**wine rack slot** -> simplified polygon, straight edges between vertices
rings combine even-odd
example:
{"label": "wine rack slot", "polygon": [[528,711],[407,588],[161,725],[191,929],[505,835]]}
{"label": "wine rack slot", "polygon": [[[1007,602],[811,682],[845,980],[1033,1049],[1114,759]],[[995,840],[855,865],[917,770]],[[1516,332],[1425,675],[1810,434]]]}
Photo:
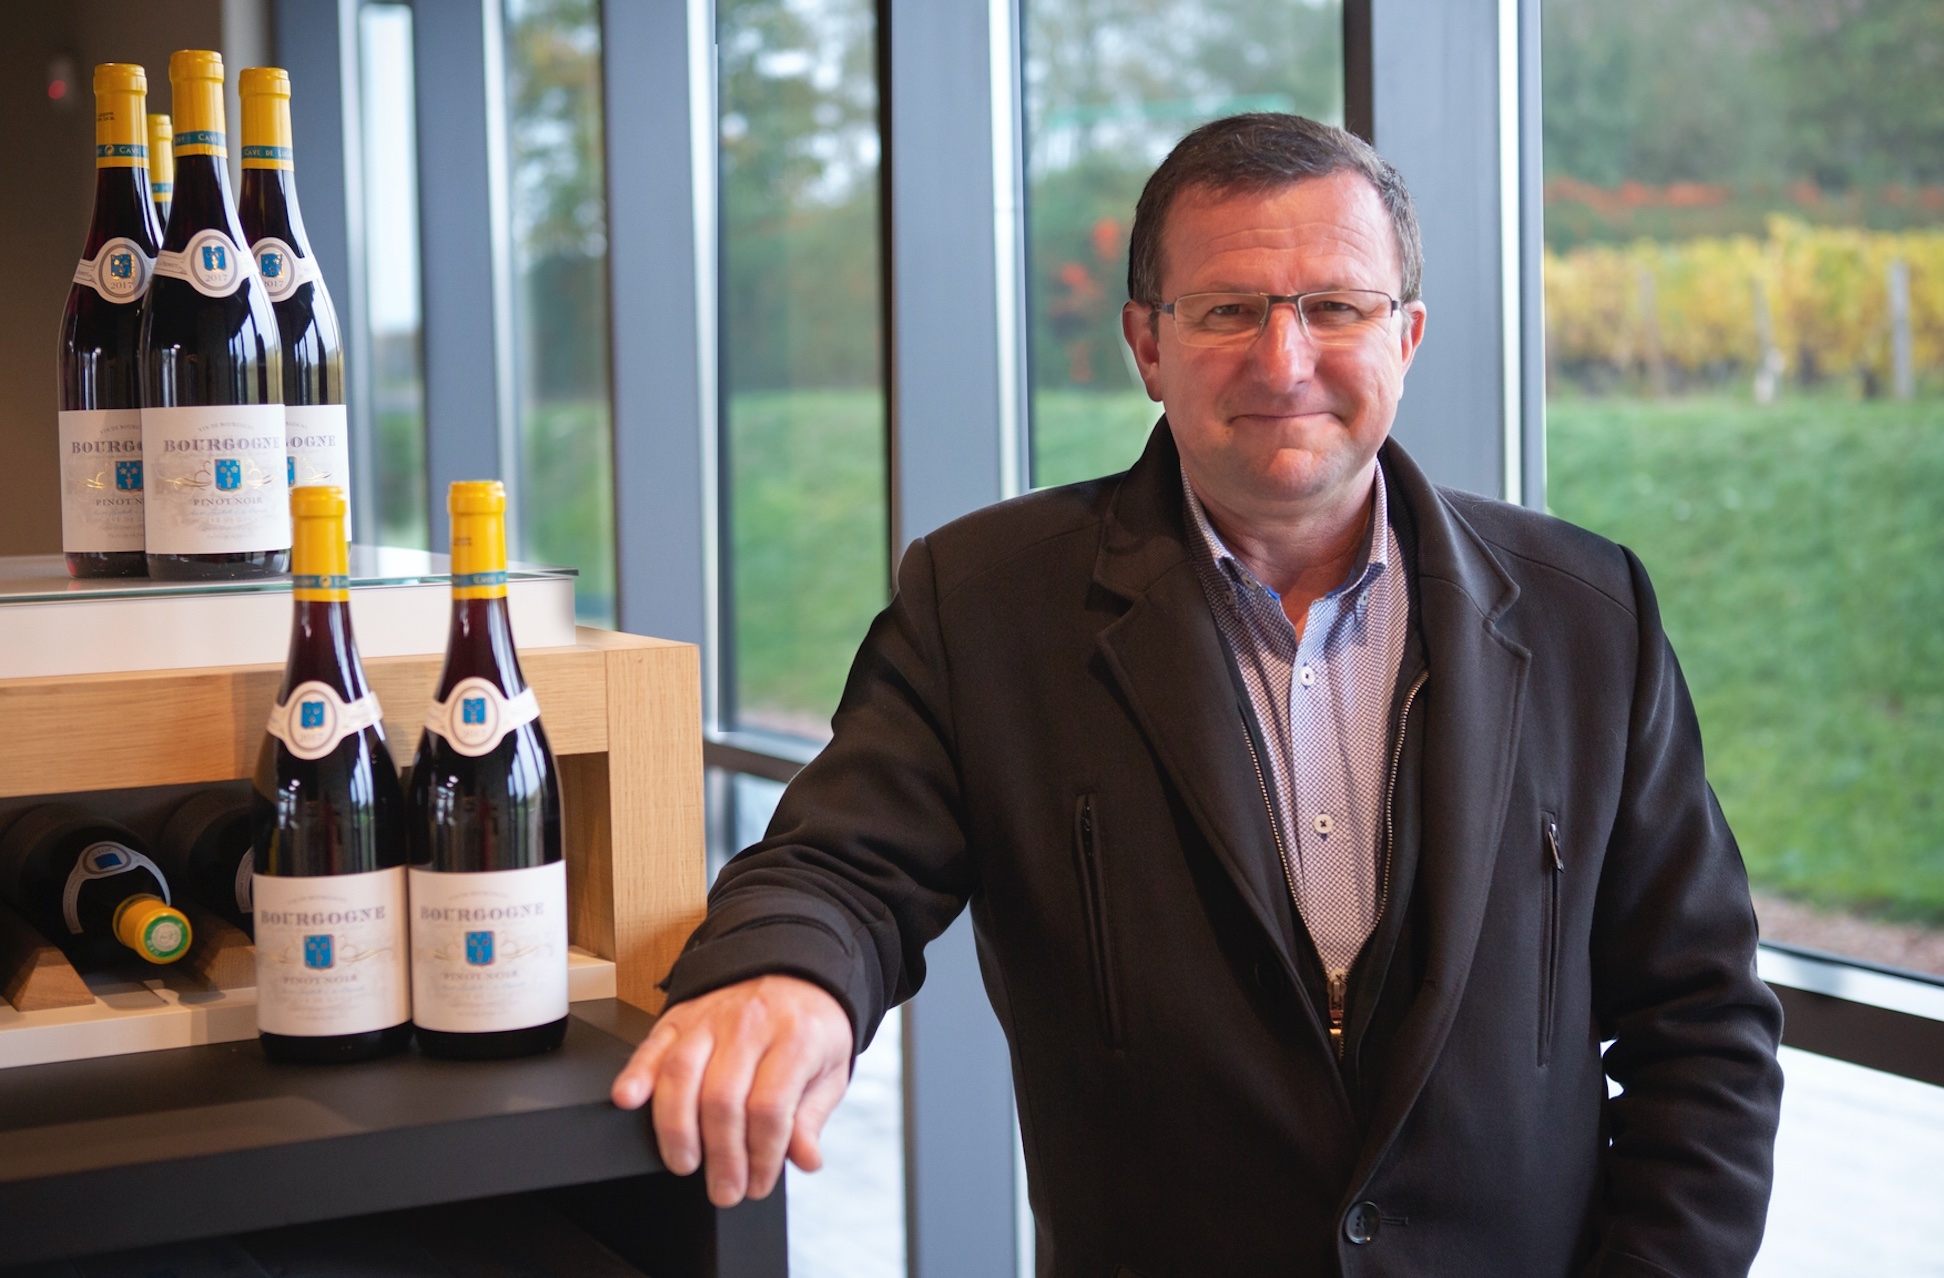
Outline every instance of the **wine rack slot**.
{"label": "wine rack slot", "polygon": [[[571,647],[521,649],[519,656],[561,767],[575,1001],[613,996],[651,1013],[662,1005],[657,985],[704,912],[705,874],[699,658],[692,645],[580,627]],[[86,792],[230,781],[250,777],[282,667],[252,665],[58,677],[0,679],[0,798],[68,793],[85,806]],[[59,950],[11,911],[0,911],[0,1058],[0,1067],[246,1037],[254,1032],[254,958],[246,935],[204,911],[192,915],[196,944],[180,962],[126,988],[77,974]],[[367,674],[385,709],[387,734],[401,763],[412,755],[440,668],[439,655],[366,658]]]}

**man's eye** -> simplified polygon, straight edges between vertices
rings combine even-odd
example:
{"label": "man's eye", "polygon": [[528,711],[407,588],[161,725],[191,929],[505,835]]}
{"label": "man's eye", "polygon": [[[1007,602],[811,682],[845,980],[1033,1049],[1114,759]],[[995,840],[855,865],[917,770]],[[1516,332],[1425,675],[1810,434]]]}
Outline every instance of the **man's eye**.
{"label": "man's eye", "polygon": [[1242,318],[1253,314],[1253,308],[1245,303],[1227,303],[1212,307],[1208,312],[1208,318]]}

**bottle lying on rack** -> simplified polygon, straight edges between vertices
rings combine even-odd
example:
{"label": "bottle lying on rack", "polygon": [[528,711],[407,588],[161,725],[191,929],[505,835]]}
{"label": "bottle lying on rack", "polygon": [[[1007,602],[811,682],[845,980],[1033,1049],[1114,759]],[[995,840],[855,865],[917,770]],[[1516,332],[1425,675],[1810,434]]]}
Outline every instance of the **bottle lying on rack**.
{"label": "bottle lying on rack", "polygon": [[255,804],[252,793],[230,789],[210,789],[191,796],[172,813],[155,842],[155,857],[178,892],[249,934],[253,929],[253,852]]}
{"label": "bottle lying on rack", "polygon": [[0,838],[0,897],[83,971],[113,965],[131,954],[156,965],[174,962],[188,951],[193,937],[189,919],[171,905],[170,885],[162,869],[149,857],[142,841],[126,827],[68,804],[50,804],[31,809],[19,817]]}
{"label": "bottle lying on rack", "polygon": [[96,185],[92,221],[62,318],[59,342],[59,434],[63,547],[69,572],[76,577],[144,576],[148,570],[144,553],[144,487],[138,342],[142,302],[150,287],[159,236],[151,205],[145,109],[146,75],[140,65],[110,63],[95,68],[96,130]]}
{"label": "bottle lying on rack", "polygon": [[366,679],[351,628],[344,492],[337,487],[302,487],[294,491],[293,629],[286,670],[256,769],[253,897],[259,1039],[271,1059],[310,1062],[362,1060],[402,1049],[412,1036],[408,947],[405,814],[395,766],[387,746],[379,703]]}
{"label": "bottle lying on rack", "polygon": [[186,49],[171,56],[176,166],[174,198],[141,325],[142,435],[146,476],[146,546],[150,576],[172,580],[271,576],[285,571],[291,540],[282,382],[282,354],[276,319],[242,231],[229,185],[220,54]]}
{"label": "bottle lying on rack", "polygon": [[174,170],[173,147],[173,127],[171,118],[168,114],[151,113],[147,115],[150,178],[151,190],[158,231],[166,228],[173,196]]}
{"label": "bottle lying on rack", "polygon": [[[238,73],[242,110],[242,180],[238,214],[278,321],[281,349],[289,485],[337,485],[350,493],[348,437],[340,332],[335,311],[306,234],[296,194],[288,74],[279,68],[247,68]],[[345,535],[352,535],[349,515]]]}
{"label": "bottle lying on rack", "polygon": [[422,1050],[430,1055],[469,1058],[506,1057],[548,1050],[563,1042],[568,1008],[566,884],[557,771],[531,689],[525,684],[516,655],[506,600],[505,491],[499,482],[459,482],[450,487],[453,602],[446,659],[411,772],[409,797],[412,858],[410,877],[414,1017]]}

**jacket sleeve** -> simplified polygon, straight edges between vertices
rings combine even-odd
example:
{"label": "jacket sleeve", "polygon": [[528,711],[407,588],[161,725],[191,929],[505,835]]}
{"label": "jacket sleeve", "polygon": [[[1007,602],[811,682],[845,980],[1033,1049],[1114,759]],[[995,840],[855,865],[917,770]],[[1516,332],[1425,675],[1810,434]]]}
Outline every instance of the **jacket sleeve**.
{"label": "jacket sleeve", "polygon": [[1623,787],[1596,905],[1592,938],[1595,1012],[1607,1050],[1606,1071],[1625,1091],[1609,1102],[1605,1231],[1590,1272],[1601,1275],[1745,1275],[1760,1245],[1769,1198],[1783,1077],[1776,1056],[1781,1028],[1781,1006],[1755,972],[1757,927],[1741,855],[1705,776],[1698,723],[1643,566],[1627,551],[1638,606],[1639,648]]}
{"label": "jacket sleeve", "polygon": [[765,838],[727,863],[710,894],[707,915],[663,983],[672,1004],[757,975],[790,974],[819,984],[839,1001],[851,1019],[857,1051],[867,1044],[888,1008],[914,995],[924,977],[923,947],[952,922],[974,889],[964,827],[932,558],[922,538],[905,550],[893,599],[873,623],[855,660],[833,722],[833,740],[787,787]]}

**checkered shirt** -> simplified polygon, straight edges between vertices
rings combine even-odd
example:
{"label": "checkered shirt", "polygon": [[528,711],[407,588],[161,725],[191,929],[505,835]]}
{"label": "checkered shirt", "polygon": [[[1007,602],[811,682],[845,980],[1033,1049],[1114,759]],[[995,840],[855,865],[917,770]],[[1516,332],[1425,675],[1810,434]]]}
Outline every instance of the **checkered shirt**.
{"label": "checkered shirt", "polygon": [[1182,480],[1194,535],[1196,568],[1219,629],[1240,670],[1261,737],[1268,745],[1265,782],[1278,800],[1271,805],[1281,839],[1286,880],[1327,973],[1347,972],[1378,920],[1377,878],[1389,761],[1390,712],[1407,633],[1409,594],[1381,471],[1375,481],[1371,541],[1343,584],[1310,605],[1300,643],[1277,595],[1236,558],[1217,535],[1184,470]]}

